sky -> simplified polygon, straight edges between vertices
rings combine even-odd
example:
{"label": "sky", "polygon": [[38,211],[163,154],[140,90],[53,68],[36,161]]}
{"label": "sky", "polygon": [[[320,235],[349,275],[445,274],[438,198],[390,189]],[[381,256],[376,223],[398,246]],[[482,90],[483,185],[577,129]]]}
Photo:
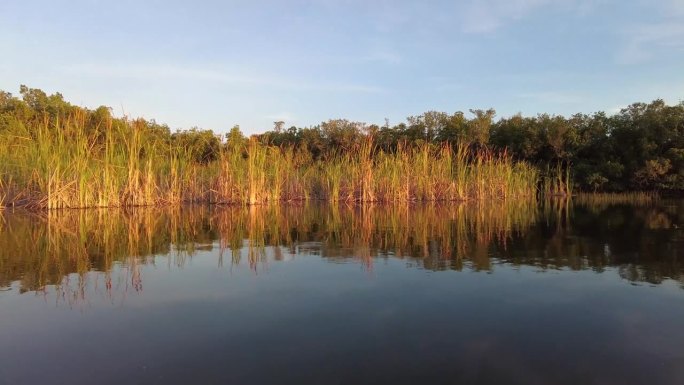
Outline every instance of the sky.
{"label": "sky", "polygon": [[601,111],[612,113],[629,104],[661,98],[670,104],[684,100],[684,0],[474,0],[454,1],[352,0],[118,1],[2,0],[0,4],[0,89],[17,94],[21,84],[63,94],[66,100],[83,107],[111,106],[116,116],[144,117],[177,128],[201,127],[225,133],[236,124],[248,135],[272,129],[274,121],[284,120],[286,125],[309,126],[334,118],[380,124],[395,124],[429,110],[451,112],[494,107],[499,118],[515,114],[534,115],[542,112],[565,115]]}

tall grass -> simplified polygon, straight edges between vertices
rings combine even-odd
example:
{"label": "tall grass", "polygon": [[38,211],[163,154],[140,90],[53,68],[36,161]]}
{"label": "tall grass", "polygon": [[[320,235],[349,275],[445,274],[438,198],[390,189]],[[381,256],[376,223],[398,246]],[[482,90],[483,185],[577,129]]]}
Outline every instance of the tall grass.
{"label": "tall grass", "polygon": [[546,165],[546,169],[541,178],[541,193],[546,196],[571,196],[573,192],[573,187],[570,163],[559,161],[554,164],[556,165],[548,164]]}
{"label": "tall grass", "polygon": [[62,120],[45,118],[27,125],[17,125],[0,133],[0,204],[45,209],[165,205],[192,202],[253,205],[271,202],[317,199],[338,202],[477,201],[488,200],[533,199],[540,176],[535,168],[524,162],[516,162],[507,154],[484,149],[474,150],[462,145],[433,144],[403,145],[393,152],[381,152],[370,135],[347,151],[327,154],[316,160],[300,148],[265,145],[253,137],[245,142],[222,145],[215,159],[205,162],[194,160],[191,148],[173,142],[149,129],[143,120],[110,119],[100,124],[96,130],[86,130],[86,113],[81,109]]}
{"label": "tall grass", "polygon": [[4,210],[6,203],[5,203],[7,200],[8,192],[5,188],[5,186],[6,182],[3,182],[3,178],[1,176],[0,179],[0,210]]}
{"label": "tall grass", "polygon": [[471,151],[465,146],[436,145],[422,144],[414,147],[402,146],[394,153],[386,153],[377,151],[373,144],[372,138],[368,138],[356,148],[344,154],[339,155],[322,165],[325,180],[323,193],[329,201],[383,202],[494,200],[534,198],[538,175],[537,171],[526,163],[515,163],[506,153],[498,154],[488,150]]}

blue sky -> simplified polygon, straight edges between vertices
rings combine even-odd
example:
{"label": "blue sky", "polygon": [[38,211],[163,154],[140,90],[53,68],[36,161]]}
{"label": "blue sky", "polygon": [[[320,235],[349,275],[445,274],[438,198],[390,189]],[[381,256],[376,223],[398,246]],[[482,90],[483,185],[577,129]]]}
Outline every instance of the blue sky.
{"label": "blue sky", "polygon": [[684,0],[471,0],[463,1],[315,0],[259,1],[59,1],[3,0],[0,5],[0,89],[17,93],[20,84],[64,94],[68,101],[88,107],[111,106],[116,114],[152,118],[176,128],[202,127],[224,132],[237,123],[248,134],[270,129],[274,120],[285,120],[287,125],[309,126],[333,117],[382,124],[387,117],[393,124],[428,110],[453,111],[494,107],[498,116],[544,112],[564,114],[602,110],[611,112],[632,102],[662,98],[673,104],[684,99]]}

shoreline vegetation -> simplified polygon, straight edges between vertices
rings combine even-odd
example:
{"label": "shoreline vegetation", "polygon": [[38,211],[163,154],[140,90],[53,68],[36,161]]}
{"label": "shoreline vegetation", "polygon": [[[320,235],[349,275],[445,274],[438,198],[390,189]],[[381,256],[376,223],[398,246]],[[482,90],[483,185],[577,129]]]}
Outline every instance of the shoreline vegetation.
{"label": "shoreline vegetation", "polygon": [[364,202],[429,202],[511,200],[532,200],[539,196],[570,195],[575,191],[682,191],[684,187],[684,103],[668,107],[661,101],[632,105],[613,118],[601,113],[592,116],[576,115],[571,118],[543,115],[533,118],[516,116],[494,122],[495,111],[472,110],[472,120],[458,112],[452,115],[431,111],[393,127],[370,125],[338,119],[312,127],[283,129],[284,122],[275,122],[275,130],[245,138],[236,125],[227,135],[217,135],[209,130],[195,129],[174,132],[154,121],[113,117],[107,106],[92,110],[71,105],[59,94],[47,95],[43,90],[20,87],[21,99],[0,90],[0,206],[39,209],[173,205],[184,203],[238,204],[248,205],[293,201]]}

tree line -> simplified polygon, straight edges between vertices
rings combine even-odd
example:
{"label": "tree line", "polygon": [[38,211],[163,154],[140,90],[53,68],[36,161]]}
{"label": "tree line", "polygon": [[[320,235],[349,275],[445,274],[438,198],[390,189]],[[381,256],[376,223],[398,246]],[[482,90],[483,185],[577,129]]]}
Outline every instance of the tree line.
{"label": "tree line", "polygon": [[[635,103],[612,115],[601,112],[590,114],[575,114],[569,117],[546,114],[531,116],[516,115],[497,119],[495,109],[451,113],[431,111],[409,117],[405,121],[391,126],[387,120],[383,125],[370,124],[343,119],[333,119],[314,126],[285,128],[285,122],[275,122],[271,130],[253,136],[253,140],[265,145],[291,148],[317,162],[355,148],[372,136],[374,145],[373,153],[393,154],[402,149],[429,144],[449,144],[453,146],[465,146],[473,150],[484,149],[507,153],[515,159],[536,165],[542,172],[550,167],[570,168],[575,189],[590,191],[634,191],[655,190],[677,192],[684,190],[684,102],[670,106],[660,99],[647,103]],[[36,135],[31,130],[43,121],[58,121],[77,115],[82,117],[82,124],[95,140],[105,140],[107,130],[118,124],[124,124],[125,118],[113,118],[111,108],[102,106],[92,110],[72,105],[59,93],[49,95],[43,91],[21,85],[18,97],[0,90],[0,133],[25,132],[29,135]],[[136,120],[137,124],[144,126],[146,137],[184,150],[196,164],[206,164],[217,160],[223,148],[247,142],[237,125],[227,134],[217,134],[211,130],[195,128],[175,131],[153,120]]]}
{"label": "tree line", "polygon": [[628,191],[661,190],[680,191],[684,189],[684,102],[669,106],[661,99],[647,103],[634,103],[611,116],[602,111],[592,114],[577,113],[569,117],[545,114],[529,117],[520,114],[495,120],[495,110],[470,110],[470,116],[460,111],[453,113],[429,111],[395,125],[385,124],[381,126],[342,119],[331,120],[312,127],[282,129],[282,122],[275,122],[275,128],[259,136],[262,141],[279,145],[293,145],[304,148],[315,156],[320,156],[332,149],[344,150],[368,135],[372,135],[381,150],[389,152],[396,151],[400,144],[440,143],[463,144],[476,148],[488,147],[511,153],[515,159],[527,161],[542,168],[559,164],[570,167],[575,188],[587,191]]}

